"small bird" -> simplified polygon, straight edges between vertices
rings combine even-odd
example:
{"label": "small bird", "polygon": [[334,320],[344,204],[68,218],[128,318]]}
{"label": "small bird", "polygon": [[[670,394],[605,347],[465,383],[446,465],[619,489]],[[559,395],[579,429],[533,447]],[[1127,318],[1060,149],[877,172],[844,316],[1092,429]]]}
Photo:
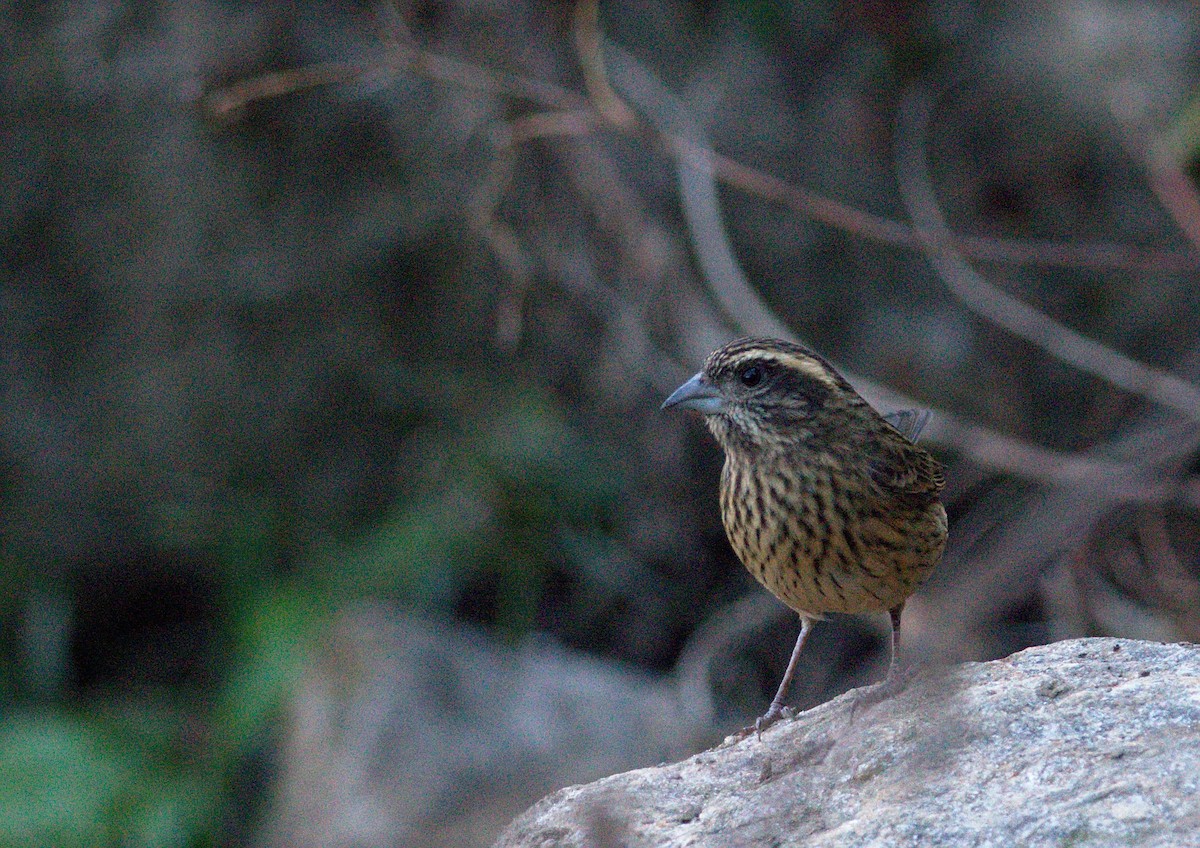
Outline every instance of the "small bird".
{"label": "small bird", "polygon": [[826,360],[803,346],[774,338],[747,338],[731,342],[711,353],[701,370],[669,396],[662,406],[699,411],[726,455],[720,482],[720,514],[730,542],[740,560],[757,580],[801,617],[801,629],[783,678],[768,710],[753,727],[760,732],[783,715],[783,702],[812,625],[827,613],[889,612],[892,624],[889,681],[895,674],[900,621],[905,603],[938,564],[947,538],[947,516],[938,496],[945,483],[941,465],[914,441],[929,418],[928,411],[902,411],[885,417],[872,408]]}

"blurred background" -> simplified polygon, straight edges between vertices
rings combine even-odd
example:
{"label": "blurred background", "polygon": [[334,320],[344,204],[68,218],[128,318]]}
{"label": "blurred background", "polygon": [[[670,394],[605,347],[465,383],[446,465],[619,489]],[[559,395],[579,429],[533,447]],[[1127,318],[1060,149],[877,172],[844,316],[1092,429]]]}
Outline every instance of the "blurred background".
{"label": "blurred background", "polygon": [[[907,650],[921,663],[983,660],[1063,637],[1103,634],[1161,640],[1200,640],[1200,342],[1200,199],[1194,183],[1200,26],[1191,3],[1053,2],[535,2],[127,2],[8,3],[3,16],[0,448],[0,845],[487,845],[508,820],[549,790],[702,750],[765,709],[795,638],[797,619],[752,582],[728,549],[716,510],[720,453],[697,419],[658,411],[661,401],[715,346],[740,334],[792,334],[829,356],[881,409],[919,405],[935,410],[925,440],[946,464],[952,540],[941,568],[905,612]],[[885,618],[835,618],[816,630],[791,699],[803,708],[883,675],[887,628]]]}

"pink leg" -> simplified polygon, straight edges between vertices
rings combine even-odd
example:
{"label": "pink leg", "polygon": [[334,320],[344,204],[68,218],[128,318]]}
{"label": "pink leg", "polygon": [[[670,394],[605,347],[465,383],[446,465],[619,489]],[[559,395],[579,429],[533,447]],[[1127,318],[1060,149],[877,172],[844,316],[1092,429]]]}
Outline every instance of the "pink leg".
{"label": "pink leg", "polygon": [[767,727],[779,720],[783,714],[783,703],[795,673],[798,661],[813,625],[813,620],[801,616],[801,628],[785,672],[778,689],[767,712],[756,721],[754,729],[759,735]]}

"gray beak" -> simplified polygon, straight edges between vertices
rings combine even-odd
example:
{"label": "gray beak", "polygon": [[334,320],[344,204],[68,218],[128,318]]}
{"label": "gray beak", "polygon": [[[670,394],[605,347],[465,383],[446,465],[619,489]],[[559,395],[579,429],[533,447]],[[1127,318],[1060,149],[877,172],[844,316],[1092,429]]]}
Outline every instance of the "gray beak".
{"label": "gray beak", "polygon": [[723,399],[718,389],[707,381],[702,372],[691,378],[672,393],[662,404],[662,408],[676,407],[694,410],[706,415],[711,415],[719,412],[723,404]]}

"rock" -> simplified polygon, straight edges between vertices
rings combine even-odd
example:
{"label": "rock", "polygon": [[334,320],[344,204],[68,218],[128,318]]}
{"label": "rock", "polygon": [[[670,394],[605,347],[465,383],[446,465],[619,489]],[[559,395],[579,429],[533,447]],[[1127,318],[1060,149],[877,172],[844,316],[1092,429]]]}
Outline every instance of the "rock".
{"label": "rock", "polygon": [[404,615],[384,606],[364,605],[342,615],[304,675],[288,710],[273,798],[255,844],[260,848],[354,845],[360,848],[488,845],[515,814],[552,788],[652,763],[696,749],[672,682],[569,650],[549,640],[531,638],[516,646],[502,646],[475,629]]}
{"label": "rock", "polygon": [[872,704],[850,692],[745,740],[731,741],[677,763],[627,772],[554,792],[513,821],[496,842],[496,848],[604,848],[608,846],[823,846],[1200,845],[1200,646],[1101,638],[1071,640],[1026,650],[999,661],[961,665],[941,675],[919,674],[900,695]]}
{"label": "rock", "polygon": [[[257,848],[313,848],[330,845],[485,848],[516,815],[552,789],[691,755],[752,718],[771,695],[761,691],[761,645],[773,643],[784,662],[796,632],[796,616],[765,592],[751,592],[720,610],[691,636],[673,675],[654,674],[578,651],[536,634],[506,646],[476,628],[409,615],[387,605],[364,603],[343,611],[313,654],[286,709],[271,795],[254,843]],[[839,664],[838,659],[871,643],[860,628],[870,619],[846,617],[821,627],[806,650],[806,677],[793,691],[794,704],[816,704],[881,670],[866,662]],[[765,685],[772,688],[779,669],[766,672]]]}

